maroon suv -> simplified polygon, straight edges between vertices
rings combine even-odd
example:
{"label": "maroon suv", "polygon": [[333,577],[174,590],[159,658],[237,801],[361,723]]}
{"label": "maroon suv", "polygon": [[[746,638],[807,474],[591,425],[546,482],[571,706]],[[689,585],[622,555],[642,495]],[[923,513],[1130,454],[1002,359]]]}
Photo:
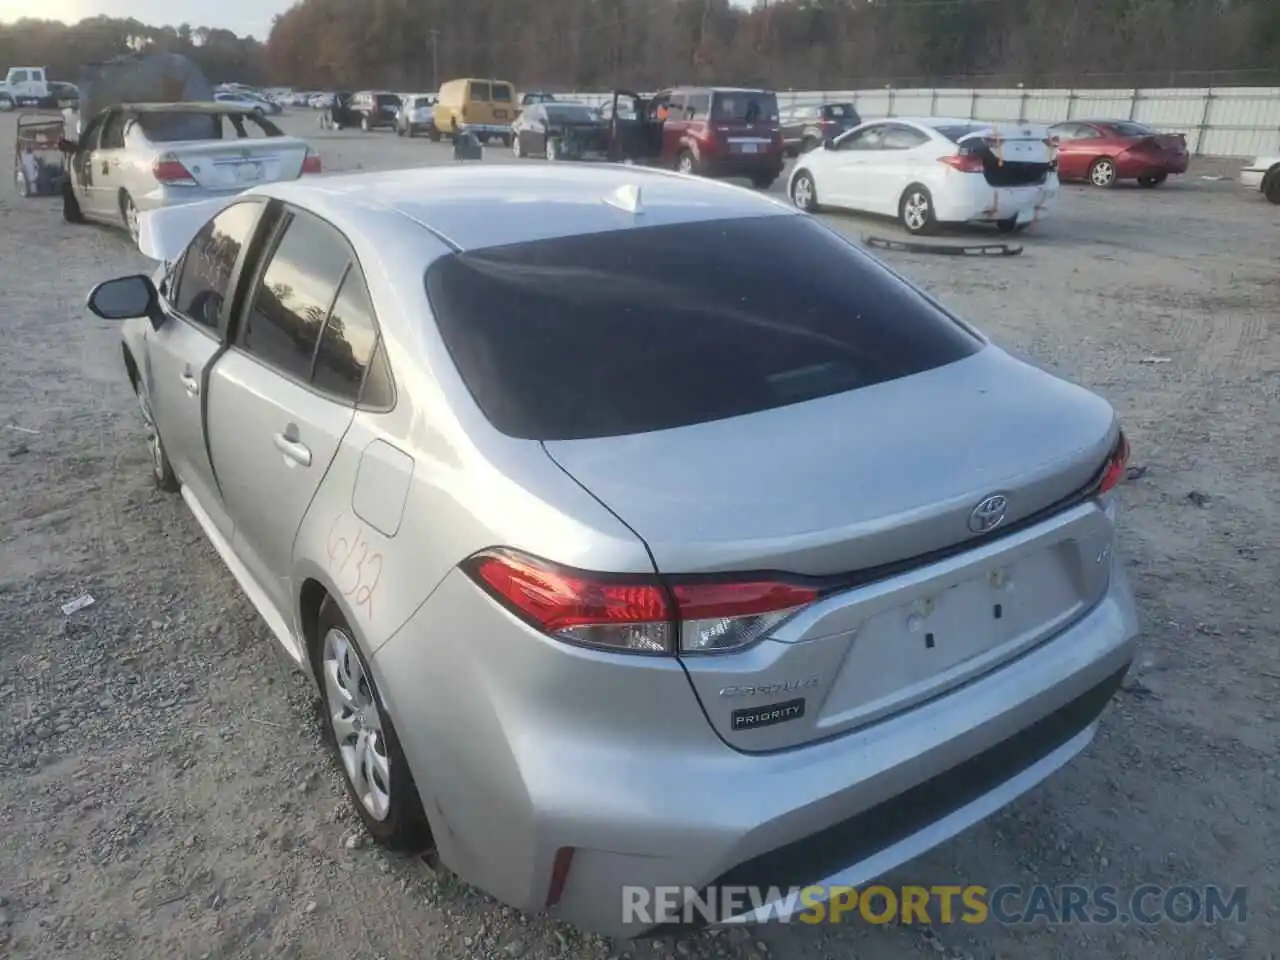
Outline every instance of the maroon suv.
{"label": "maroon suv", "polygon": [[673,168],[682,172],[717,177],[749,178],[756,188],[769,188],[780,174],[784,164],[784,149],[776,94],[770,90],[698,87],[678,87],[647,97],[627,91],[615,91],[609,108],[611,156]]}

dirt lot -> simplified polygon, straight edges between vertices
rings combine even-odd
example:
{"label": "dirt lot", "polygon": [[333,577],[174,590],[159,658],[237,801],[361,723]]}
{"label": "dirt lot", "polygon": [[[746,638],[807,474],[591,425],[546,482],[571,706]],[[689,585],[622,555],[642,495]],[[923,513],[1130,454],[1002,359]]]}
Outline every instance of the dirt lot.
{"label": "dirt lot", "polygon": [[[1123,415],[1141,474],[1125,486],[1124,546],[1146,630],[1139,662],[1086,755],[999,816],[901,871],[892,881],[927,883],[1248,886],[1245,925],[1018,927],[778,927],[632,944],[602,943],[542,917],[523,917],[423,865],[368,849],[320,745],[309,687],[273,656],[269,634],[178,499],[155,493],[114,327],[88,317],[82,300],[95,281],[145,266],[119,234],[63,224],[55,202],[0,197],[4,351],[0,356],[0,925],[0,952],[19,957],[399,958],[452,957],[753,957],[882,960],[918,955],[1027,958],[1255,958],[1280,945],[1277,730],[1280,519],[1280,274],[1276,207],[1195,175],[1156,191],[1065,189],[1056,217],[1026,237],[1023,257],[979,260],[889,254],[890,260],[1009,346],[1105,394]],[[386,134],[315,134],[329,170],[445,163],[448,148]],[[833,221],[850,233],[895,233],[893,227],[844,218]],[[67,617],[59,606],[87,591],[97,602]],[[0,119],[0,152],[12,155],[13,119]],[[304,110],[289,126],[314,132],[314,117]]]}

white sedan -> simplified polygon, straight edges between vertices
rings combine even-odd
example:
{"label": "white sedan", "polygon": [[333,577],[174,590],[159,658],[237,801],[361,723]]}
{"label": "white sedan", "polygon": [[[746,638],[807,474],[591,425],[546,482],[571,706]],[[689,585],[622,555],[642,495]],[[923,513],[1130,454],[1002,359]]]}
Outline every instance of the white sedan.
{"label": "white sedan", "polygon": [[993,223],[1003,232],[1015,232],[1045,217],[1059,191],[1055,151],[1045,127],[1031,124],[989,124],[971,120],[935,118],[895,118],[864,123],[800,156],[789,179],[788,193],[797,207],[811,212],[830,207],[897,217],[911,234],[932,233],[940,224]]}
{"label": "white sedan", "polygon": [[1280,204],[1280,154],[1271,156],[1260,156],[1241,171],[1240,182],[1244,187],[1261,191],[1268,201],[1274,204]]}

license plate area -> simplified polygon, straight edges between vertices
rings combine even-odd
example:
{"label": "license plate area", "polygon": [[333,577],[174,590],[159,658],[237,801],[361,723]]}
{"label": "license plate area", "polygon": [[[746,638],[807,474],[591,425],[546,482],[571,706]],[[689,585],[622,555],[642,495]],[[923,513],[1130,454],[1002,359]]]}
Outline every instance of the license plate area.
{"label": "license plate area", "polygon": [[1078,565],[1079,550],[1069,541],[1030,552],[976,575],[940,584],[868,617],[856,629],[845,661],[824,707],[819,727],[865,722],[928,698],[980,674],[1034,646],[1067,625],[1086,609],[1079,577],[1072,569]]}
{"label": "license plate area", "polygon": [[759,145],[755,143],[735,143],[731,145],[731,152],[741,154],[755,154],[759,152]]}
{"label": "license plate area", "polygon": [[260,181],[262,178],[262,164],[257,162],[251,162],[238,164],[234,168],[233,173],[235,180],[239,183],[251,183]]}

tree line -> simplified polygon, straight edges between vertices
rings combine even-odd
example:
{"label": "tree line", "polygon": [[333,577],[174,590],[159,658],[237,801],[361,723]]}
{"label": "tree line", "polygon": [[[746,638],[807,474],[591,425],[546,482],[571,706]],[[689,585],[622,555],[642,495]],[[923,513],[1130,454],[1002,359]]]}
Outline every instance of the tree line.
{"label": "tree line", "polygon": [[652,89],[678,82],[763,85],[781,89],[834,89],[879,86],[1201,86],[1254,82],[1280,85],[1280,0],[755,0],[753,7],[715,0],[302,0],[275,19],[265,43],[216,28],[144,25],[134,20],[93,18],[72,26],[32,19],[0,27],[0,63],[46,65],[54,78],[74,79],[78,65],[146,47],[189,55],[211,79],[322,89],[347,88],[429,89],[456,76],[494,76],[512,80],[522,89]]}

